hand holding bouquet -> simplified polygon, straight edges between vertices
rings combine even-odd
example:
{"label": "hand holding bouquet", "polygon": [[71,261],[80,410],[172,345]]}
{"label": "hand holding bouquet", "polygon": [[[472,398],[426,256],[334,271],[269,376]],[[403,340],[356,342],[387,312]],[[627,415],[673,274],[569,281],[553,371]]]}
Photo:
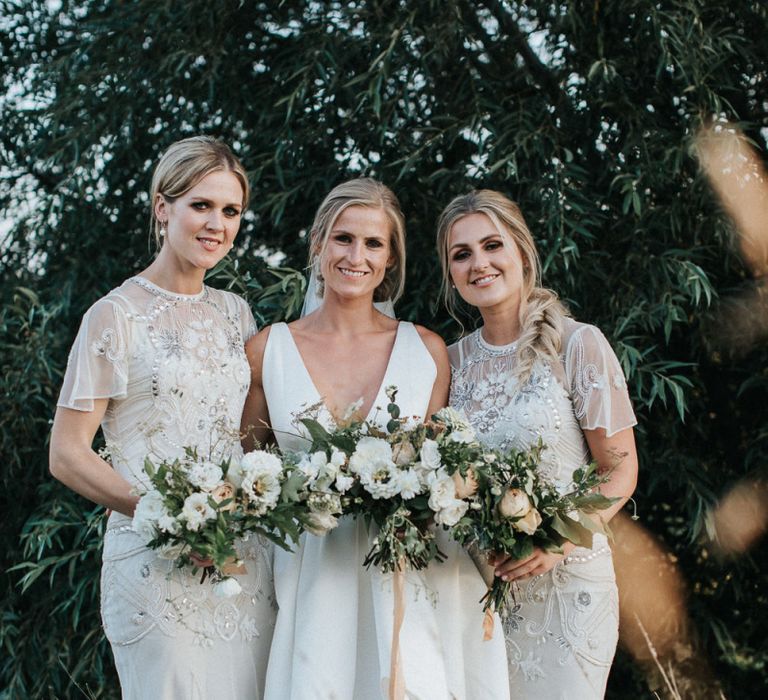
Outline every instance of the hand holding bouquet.
{"label": "hand holding bouquet", "polygon": [[203,581],[209,574],[215,586],[215,592],[221,595],[231,595],[240,592],[240,586],[230,574],[242,571],[242,562],[238,561],[235,544],[237,539],[259,534],[288,549],[287,537],[297,540],[299,529],[297,522],[299,512],[297,486],[304,480],[284,466],[280,458],[272,452],[260,450],[249,452],[233,465],[227,460],[215,462],[200,457],[195,449],[186,449],[186,458],[154,464],[148,457],[145,461],[145,470],[150,486],[141,496],[134,512],[133,528],[159,556],[177,561],[178,566],[195,565],[193,557],[212,560],[213,564],[204,570]]}
{"label": "hand holding bouquet", "polygon": [[[474,545],[485,554],[507,554],[516,559],[523,559],[531,555],[535,546],[547,551],[561,552],[563,543],[571,542],[579,546],[592,547],[593,532],[605,532],[604,525],[588,516],[608,507],[616,500],[602,495],[596,488],[607,479],[598,473],[595,463],[573,471],[571,488],[563,495],[536,470],[544,445],[540,443],[528,451],[514,452],[489,451],[474,459],[468,459],[452,474],[456,478],[477,485],[477,489],[467,495],[468,510],[452,530],[453,538],[466,546]],[[498,611],[503,615],[512,590],[512,583],[495,577],[484,599],[484,611]]]}

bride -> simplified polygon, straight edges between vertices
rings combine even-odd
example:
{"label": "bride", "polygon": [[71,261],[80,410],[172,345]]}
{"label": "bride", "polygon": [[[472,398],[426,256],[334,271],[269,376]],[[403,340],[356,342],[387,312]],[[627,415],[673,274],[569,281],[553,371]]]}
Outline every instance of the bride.
{"label": "bride", "polygon": [[[404,220],[394,193],[373,179],[347,181],[332,190],[318,209],[311,233],[310,263],[320,283],[319,309],[290,324],[279,323],[264,329],[245,346],[252,370],[252,382],[243,417],[243,430],[262,442],[270,437],[267,424],[282,449],[299,450],[310,446],[296,417],[311,406],[320,411],[320,420],[328,427],[347,416],[351,405],[361,419],[387,422],[385,387],[395,384],[402,414],[421,420],[446,404],[450,374],[446,346],[438,336],[424,328],[386,316],[374,306],[374,301],[396,300],[403,291],[405,256]],[[385,696],[389,684],[393,613],[392,576],[362,567],[371,540],[363,522],[347,519],[325,537],[306,535],[295,553],[275,552],[274,570],[278,615],[269,661],[265,697],[270,700],[375,698]],[[406,696],[425,700],[507,698],[505,649],[501,636],[483,643],[480,599],[485,591],[482,579],[464,551],[439,532],[439,545],[449,559],[419,572],[406,572],[405,615],[400,634],[400,663]]]}

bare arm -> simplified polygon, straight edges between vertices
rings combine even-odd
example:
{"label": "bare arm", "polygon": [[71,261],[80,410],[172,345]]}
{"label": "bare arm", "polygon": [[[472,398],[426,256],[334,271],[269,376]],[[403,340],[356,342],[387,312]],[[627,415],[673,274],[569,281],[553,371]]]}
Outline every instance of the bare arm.
{"label": "bare arm", "polygon": [[251,369],[251,382],[244,406],[241,424],[242,445],[245,451],[253,450],[256,443],[265,444],[273,440],[272,434],[268,426],[270,422],[267,404],[262,381],[262,373],[264,353],[271,328],[266,327],[246,342],[245,350]]}
{"label": "bare arm", "polygon": [[79,494],[90,500],[131,517],[139,497],[131,494],[132,485],[95,453],[92,447],[93,440],[107,407],[108,399],[95,399],[93,411],[80,411],[59,407],[55,415],[50,443],[49,462],[50,472],[54,477]]}
{"label": "bare arm", "polygon": [[429,417],[439,410],[447,405],[448,401],[451,375],[450,370],[450,365],[446,346],[441,337],[435,333],[421,326],[416,326],[421,338],[436,364],[437,374],[425,419]]}
{"label": "bare arm", "polygon": [[599,512],[600,519],[607,522],[621,509],[634,492],[637,483],[638,463],[633,428],[626,428],[607,438],[604,428],[583,431],[593,459],[597,463],[600,473],[609,475],[608,481],[600,486],[600,492],[606,496],[620,499],[609,508]]}

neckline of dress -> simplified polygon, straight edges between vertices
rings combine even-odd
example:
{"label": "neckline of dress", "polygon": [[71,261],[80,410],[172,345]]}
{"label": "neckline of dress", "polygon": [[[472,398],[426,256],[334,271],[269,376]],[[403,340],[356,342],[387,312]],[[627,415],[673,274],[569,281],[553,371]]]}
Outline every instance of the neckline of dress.
{"label": "neckline of dress", "polygon": [[[339,424],[339,419],[334,414],[328,406],[324,397],[318,389],[316,384],[309,371],[288,324],[283,322],[281,325],[283,325],[302,368],[313,390],[317,396],[319,401],[335,424]],[[364,420],[367,421],[371,418],[371,414],[374,410],[382,393],[387,385],[387,378],[393,365],[393,361],[401,336],[401,332],[404,322],[398,321],[394,343],[393,343],[383,375],[370,407],[365,415]]]}
{"label": "neckline of dress", "polygon": [[152,293],[165,298],[175,300],[180,300],[193,301],[201,299],[207,295],[208,287],[204,285],[200,292],[192,294],[186,294],[174,292],[163,288],[152,282],[142,275],[135,275],[128,280],[134,283]]}
{"label": "neckline of dress", "polygon": [[480,347],[494,354],[506,354],[515,351],[518,344],[518,340],[513,341],[510,343],[502,345],[494,345],[485,340],[482,335],[482,327],[475,330],[475,337],[477,342]]}

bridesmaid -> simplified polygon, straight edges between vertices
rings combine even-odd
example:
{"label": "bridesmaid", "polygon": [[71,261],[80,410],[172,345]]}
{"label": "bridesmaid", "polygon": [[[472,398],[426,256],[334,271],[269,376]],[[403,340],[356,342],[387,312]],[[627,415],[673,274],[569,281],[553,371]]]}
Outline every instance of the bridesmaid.
{"label": "bridesmaid", "polygon": [[[632,426],[636,424],[620,363],[598,328],[571,320],[553,292],[538,286],[539,263],[534,241],[517,205],[496,191],[480,190],[455,198],[443,211],[438,224],[437,245],[444,276],[444,299],[453,315],[457,294],[480,312],[484,325],[449,348],[453,374],[450,404],[466,413],[484,443],[494,447],[523,449],[542,439],[546,446],[539,469],[561,489],[567,489],[574,469],[593,459],[611,478],[600,491],[619,500],[601,515],[607,521],[620,510],[636,486],[637,460]],[[517,583],[517,602],[503,622],[507,646],[511,697],[527,700],[565,698],[584,700],[603,697],[618,637],[618,601],[610,547],[604,535],[595,535],[592,550],[566,545],[560,555],[536,549],[530,557],[519,561],[499,553],[492,574]]]}
{"label": "bridesmaid", "polygon": [[[160,249],[156,259],[144,270],[104,296],[86,312],[71,352],[51,435],[50,470],[55,477],[81,495],[112,510],[104,540],[101,582],[101,610],[104,629],[113,651],[124,700],[250,699],[261,697],[275,616],[269,551],[256,540],[241,545],[246,572],[238,577],[244,592],[227,599],[212,598],[210,585],[146,548],[131,526],[137,489],[144,483],[144,456],[157,460],[180,458],[186,445],[216,460],[240,455],[239,423],[251,376],[243,345],[257,330],[245,300],[233,294],[204,286],[204,277],[232,248],[250,192],[245,169],[224,143],[200,135],[174,143],[160,159],[152,179],[150,221]],[[92,450],[92,440],[101,425],[111,463]]]}

